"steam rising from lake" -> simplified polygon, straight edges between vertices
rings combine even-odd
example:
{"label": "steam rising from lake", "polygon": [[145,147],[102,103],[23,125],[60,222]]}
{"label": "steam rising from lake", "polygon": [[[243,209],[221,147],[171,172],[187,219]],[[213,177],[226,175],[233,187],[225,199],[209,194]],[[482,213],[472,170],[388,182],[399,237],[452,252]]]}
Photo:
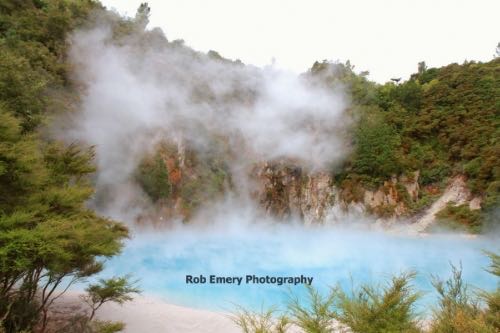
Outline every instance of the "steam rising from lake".
{"label": "steam rising from lake", "polygon": [[262,69],[199,53],[175,43],[166,44],[165,38],[156,30],[143,34],[133,34],[119,41],[113,40],[111,25],[105,20],[92,28],[76,32],[73,37],[70,57],[75,65],[76,81],[84,87],[80,111],[67,125],[62,137],[69,141],[75,140],[96,146],[97,174],[97,191],[114,189],[122,195],[121,201],[103,212],[113,216],[113,211],[122,210],[141,197],[140,190],[132,185],[131,178],[142,158],[156,148],[156,144],[164,141],[178,143],[200,152],[210,151],[221,145],[233,155],[232,167],[240,168],[242,164],[284,158],[292,159],[309,169],[325,168],[340,162],[348,149],[347,128],[351,118],[346,114],[347,100],[341,88],[327,87],[304,77],[269,67]]}

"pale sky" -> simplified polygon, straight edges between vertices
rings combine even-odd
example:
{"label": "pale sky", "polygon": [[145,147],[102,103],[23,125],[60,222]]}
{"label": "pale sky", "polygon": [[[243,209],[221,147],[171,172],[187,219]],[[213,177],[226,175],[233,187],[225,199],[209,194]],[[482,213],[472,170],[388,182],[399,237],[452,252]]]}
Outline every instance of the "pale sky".
{"label": "pale sky", "polygon": [[[373,81],[384,82],[393,77],[406,78],[417,70],[417,62],[424,60],[430,68],[467,60],[487,61],[493,58],[496,46],[500,39],[500,0],[349,0],[244,0],[148,0],[151,10],[150,27],[161,27],[169,40],[184,39],[187,45],[199,51],[215,50],[226,58],[240,59],[245,63],[260,66],[270,65],[274,57],[276,66],[299,73],[308,70],[316,60],[350,60],[357,71],[368,70]],[[103,5],[133,17],[142,0],[102,0]]]}

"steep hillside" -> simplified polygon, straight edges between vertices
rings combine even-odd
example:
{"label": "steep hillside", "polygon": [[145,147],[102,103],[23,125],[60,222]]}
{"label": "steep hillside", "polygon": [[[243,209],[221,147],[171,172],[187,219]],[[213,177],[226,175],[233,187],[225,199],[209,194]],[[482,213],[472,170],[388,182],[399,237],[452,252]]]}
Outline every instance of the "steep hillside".
{"label": "steep hillside", "polygon": [[[461,207],[460,218],[456,209],[448,208],[441,215],[476,229],[481,222],[494,223],[497,219],[495,209],[499,203],[500,151],[499,133],[500,117],[500,59],[496,58],[487,63],[468,62],[461,65],[454,64],[439,68],[426,69],[425,63],[419,64],[419,71],[407,81],[399,84],[391,82],[381,85],[372,84],[353,74],[349,67],[343,67],[343,78],[351,88],[355,105],[359,110],[361,119],[357,127],[354,142],[357,148],[342,170],[336,177],[340,184],[359,184],[375,186],[395,175],[419,172],[419,183],[423,190],[416,203],[409,205],[411,213],[418,211],[422,205],[428,204],[432,196],[436,194],[456,175],[465,175],[469,189],[476,202],[475,208],[481,207],[481,213],[473,212],[465,206]],[[322,75],[331,64],[316,64],[311,71]],[[326,75],[330,82],[336,80]]]}
{"label": "steep hillside", "polygon": [[[457,176],[465,180],[461,201],[451,200],[434,215],[449,226],[462,227],[478,233],[485,224],[490,226],[498,220],[496,209],[499,198],[499,116],[500,58],[486,63],[471,63],[428,69],[421,63],[419,73],[413,75],[410,80],[398,84],[391,82],[381,85],[368,81],[365,73],[357,75],[350,64],[316,63],[305,76],[313,82],[334,89],[340,85],[345,86],[353,100],[349,111],[357,120],[351,130],[353,134],[351,138],[354,149],[342,165],[329,170],[311,171],[290,160],[255,161],[254,166],[246,172],[255,183],[254,198],[269,212],[280,217],[297,216],[309,221],[323,222],[331,210],[352,208],[361,209],[384,218],[404,217],[414,221],[436,201]],[[230,155],[219,155],[216,159],[220,161],[231,159]],[[232,172],[226,169],[223,174],[229,181]],[[165,160],[183,159],[173,154]],[[189,188],[203,192],[201,185]],[[225,187],[210,187],[220,192]],[[166,196],[178,197],[173,192]],[[198,168],[204,163],[198,160]]]}

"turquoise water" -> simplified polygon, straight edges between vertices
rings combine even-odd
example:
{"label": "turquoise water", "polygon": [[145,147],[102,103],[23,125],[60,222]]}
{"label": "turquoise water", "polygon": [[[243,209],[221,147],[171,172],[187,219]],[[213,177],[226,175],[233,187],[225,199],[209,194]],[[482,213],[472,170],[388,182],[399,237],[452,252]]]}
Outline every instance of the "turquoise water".
{"label": "turquoise water", "polygon": [[301,285],[244,284],[240,285],[218,284],[186,284],[186,275],[244,276],[248,274],[262,276],[298,276],[302,275],[314,277],[312,285],[324,291],[338,283],[346,288],[363,283],[384,283],[391,275],[410,270],[418,270],[418,275],[414,282],[415,286],[426,293],[418,305],[423,310],[436,297],[429,280],[432,274],[445,278],[450,277],[450,264],[462,265],[464,279],[475,287],[485,289],[496,288],[497,279],[483,270],[490,262],[481,250],[499,250],[494,239],[472,238],[455,235],[411,236],[394,235],[364,230],[329,227],[309,227],[284,225],[264,226],[192,228],[185,227],[177,229],[134,234],[121,255],[107,262],[106,268],[101,277],[132,273],[137,278],[144,293],[159,296],[172,303],[193,307],[215,310],[231,310],[235,304],[257,309],[263,306],[282,305],[289,291],[299,294],[306,292]]}

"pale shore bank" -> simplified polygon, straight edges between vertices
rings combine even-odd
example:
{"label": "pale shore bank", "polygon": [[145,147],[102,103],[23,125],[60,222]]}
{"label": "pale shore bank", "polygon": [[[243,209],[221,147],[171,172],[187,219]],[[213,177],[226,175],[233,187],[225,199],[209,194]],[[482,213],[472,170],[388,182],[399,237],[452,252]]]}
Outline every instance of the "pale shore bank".
{"label": "pale shore bank", "polygon": [[[214,312],[189,308],[170,304],[163,300],[152,296],[144,296],[140,295],[135,297],[133,300],[122,305],[114,304],[106,304],[101,307],[97,313],[96,317],[102,320],[121,321],[126,324],[125,333],[140,333],[144,332],[153,333],[240,333],[241,331],[232,321],[227,313]],[[83,311],[86,309],[77,292],[69,292],[58,299],[54,305],[54,310],[59,313],[73,313],[76,311]]]}

